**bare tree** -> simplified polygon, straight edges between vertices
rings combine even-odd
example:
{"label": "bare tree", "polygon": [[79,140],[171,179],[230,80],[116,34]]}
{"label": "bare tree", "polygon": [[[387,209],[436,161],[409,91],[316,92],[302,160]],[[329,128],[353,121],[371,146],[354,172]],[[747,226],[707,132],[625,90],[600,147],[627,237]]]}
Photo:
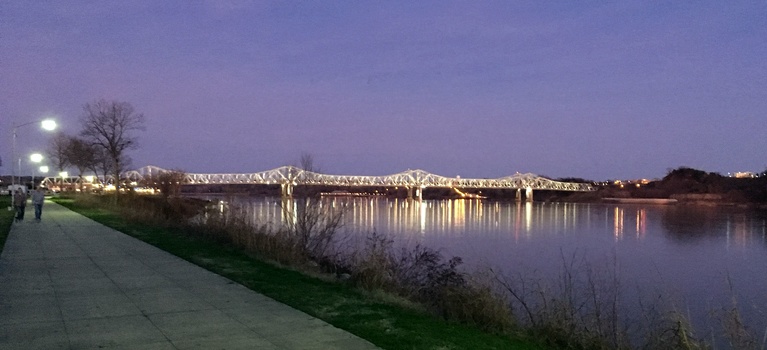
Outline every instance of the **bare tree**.
{"label": "bare tree", "polygon": [[181,186],[184,182],[186,178],[186,171],[174,169],[160,174],[159,179],[160,180],[159,187],[161,193],[166,199],[170,196],[178,196],[180,192]]}
{"label": "bare tree", "polygon": [[185,182],[186,176],[186,172],[178,169],[172,169],[174,170],[165,171],[158,174],[153,174],[150,176],[145,177],[142,184],[147,187],[151,187],[160,191],[161,195],[167,200],[170,196],[179,196],[181,185]]}
{"label": "bare tree", "polygon": [[291,177],[297,176],[300,172],[298,169],[305,171],[303,175],[307,180],[318,175],[315,174],[320,172],[319,167],[316,166],[314,156],[310,153],[306,152],[302,152],[299,159],[297,169],[291,169]]}
{"label": "bare tree", "polygon": [[119,194],[120,180],[120,174],[129,161],[124,151],[137,148],[137,140],[133,133],[140,130],[144,130],[144,115],[135,111],[132,105],[126,102],[100,100],[83,105],[84,114],[81,120],[83,127],[81,135],[87,142],[104,150],[111,164],[111,172],[115,180],[115,186]]}
{"label": "bare tree", "polygon": [[332,249],[333,245],[339,239],[338,235],[344,224],[343,219],[343,215],[346,210],[345,207],[322,206],[321,199],[306,198],[297,202],[294,209],[288,212],[293,217],[288,221],[286,234],[289,234],[298,252],[312,260],[317,261],[329,258],[328,254]]}
{"label": "bare tree", "polygon": [[48,156],[57,172],[61,172],[71,164],[68,156],[68,152],[70,140],[70,136],[62,133],[58,133],[49,141],[49,145],[47,151]]}
{"label": "bare tree", "polygon": [[92,146],[93,150],[94,161],[90,168],[98,178],[99,174],[106,182],[107,175],[112,172],[112,162],[109,156],[105,150],[99,147]]}
{"label": "bare tree", "polygon": [[[96,162],[95,151],[95,146],[90,144],[82,139],[70,135],[66,154],[67,158],[71,165],[78,169],[78,175],[81,179],[86,170],[93,168]],[[81,180],[80,183],[80,190],[82,191],[83,184]]]}
{"label": "bare tree", "polygon": [[[283,204],[283,214],[291,218],[287,221],[285,234],[291,239],[297,252],[301,255],[315,261],[332,258],[328,255],[337,239],[337,235],[343,224],[344,207],[327,206],[322,203],[321,199],[308,196],[302,200],[292,201]],[[320,171],[315,163],[313,155],[304,151],[299,158],[299,170],[293,169],[297,172],[301,171],[315,173]],[[310,176],[305,172],[303,176]],[[298,174],[290,174],[294,176]]]}
{"label": "bare tree", "polygon": [[82,139],[75,137],[70,137],[66,153],[68,159],[71,165],[78,169],[78,175],[82,176],[85,171],[89,169],[92,169],[95,162],[94,146]]}
{"label": "bare tree", "polygon": [[320,172],[319,168],[316,168],[316,166],[314,160],[314,156],[309,153],[305,152],[301,154],[299,161],[299,166],[302,170],[310,172]]}

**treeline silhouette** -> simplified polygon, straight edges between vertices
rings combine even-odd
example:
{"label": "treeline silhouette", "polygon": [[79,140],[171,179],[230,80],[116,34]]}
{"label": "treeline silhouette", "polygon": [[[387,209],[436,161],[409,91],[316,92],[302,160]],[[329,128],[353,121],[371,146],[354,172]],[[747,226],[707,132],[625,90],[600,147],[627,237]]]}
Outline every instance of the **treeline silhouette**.
{"label": "treeline silhouette", "polygon": [[713,172],[708,172],[687,167],[682,167],[672,170],[660,181],[648,184],[648,189],[655,188],[664,192],[670,196],[682,194],[713,194],[720,195],[722,200],[733,202],[758,202],[763,203],[767,202],[767,171],[756,177],[739,178],[726,176]]}

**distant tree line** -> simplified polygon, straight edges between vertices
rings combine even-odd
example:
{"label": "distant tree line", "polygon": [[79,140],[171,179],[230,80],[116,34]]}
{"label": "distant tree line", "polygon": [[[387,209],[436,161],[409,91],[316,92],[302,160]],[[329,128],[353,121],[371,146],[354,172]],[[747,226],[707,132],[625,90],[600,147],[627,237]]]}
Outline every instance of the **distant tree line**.
{"label": "distant tree line", "polygon": [[[709,172],[684,166],[673,169],[669,169],[666,175],[660,180],[636,188],[632,186],[619,190],[628,193],[631,197],[642,198],[669,198],[676,195],[717,195],[723,202],[742,203],[767,203],[767,171],[756,177],[739,178],[726,176],[715,172]],[[604,196],[614,196],[618,195],[615,188],[605,188],[606,193]]]}
{"label": "distant tree line", "polygon": [[[116,180],[120,180],[120,175],[130,164],[130,159],[126,151],[137,148],[138,142],[134,132],[144,130],[145,118],[143,114],[136,112],[132,105],[127,102],[100,100],[83,105],[83,113],[80,119],[81,129],[77,135],[69,135],[62,133],[56,134],[50,142],[47,153],[58,173],[70,167],[76,168],[80,177],[89,170],[98,176],[106,177],[110,175]],[[120,181],[116,181],[115,186],[119,187]]]}
{"label": "distant tree line", "polygon": [[676,169],[670,170],[657,186],[666,190],[671,193],[695,193],[722,194],[735,201],[763,202],[767,202],[767,177],[763,176],[764,173],[755,178],[737,178],[725,176],[718,173],[705,171],[686,167],[681,167]]}

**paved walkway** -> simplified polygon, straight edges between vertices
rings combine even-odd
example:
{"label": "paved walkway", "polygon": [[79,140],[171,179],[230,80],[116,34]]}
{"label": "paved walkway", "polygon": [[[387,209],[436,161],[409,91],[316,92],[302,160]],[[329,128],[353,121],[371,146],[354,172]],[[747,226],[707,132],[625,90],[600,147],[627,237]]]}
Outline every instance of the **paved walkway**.
{"label": "paved walkway", "polygon": [[376,349],[372,344],[310,316],[249,290],[242,286],[158,249],[95,222],[54,203],[46,202],[42,222],[35,224],[33,208],[28,206],[25,222],[14,223],[0,259],[0,349],[309,349]]}

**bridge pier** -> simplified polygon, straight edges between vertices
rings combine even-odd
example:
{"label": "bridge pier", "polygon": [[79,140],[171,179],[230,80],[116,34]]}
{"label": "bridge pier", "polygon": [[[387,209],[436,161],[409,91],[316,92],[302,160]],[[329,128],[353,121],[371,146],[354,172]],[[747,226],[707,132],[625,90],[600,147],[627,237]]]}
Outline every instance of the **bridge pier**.
{"label": "bridge pier", "polygon": [[407,187],[407,198],[410,199],[415,199],[419,200],[419,201],[423,199],[423,190],[424,186],[419,186],[421,187]]}
{"label": "bridge pier", "polygon": [[296,211],[297,213],[297,204],[293,198],[283,196],[281,199],[282,219],[282,223],[288,227],[295,227],[297,220]]}
{"label": "bridge pier", "polygon": [[293,196],[293,184],[288,182],[286,182],[281,184],[281,194],[282,198],[292,198]]}
{"label": "bridge pier", "polygon": [[[531,187],[527,187],[526,189],[525,187],[525,201],[528,202],[533,202],[533,190]],[[516,189],[515,197],[515,201],[517,202],[521,202],[522,200],[522,191],[521,187]]]}

